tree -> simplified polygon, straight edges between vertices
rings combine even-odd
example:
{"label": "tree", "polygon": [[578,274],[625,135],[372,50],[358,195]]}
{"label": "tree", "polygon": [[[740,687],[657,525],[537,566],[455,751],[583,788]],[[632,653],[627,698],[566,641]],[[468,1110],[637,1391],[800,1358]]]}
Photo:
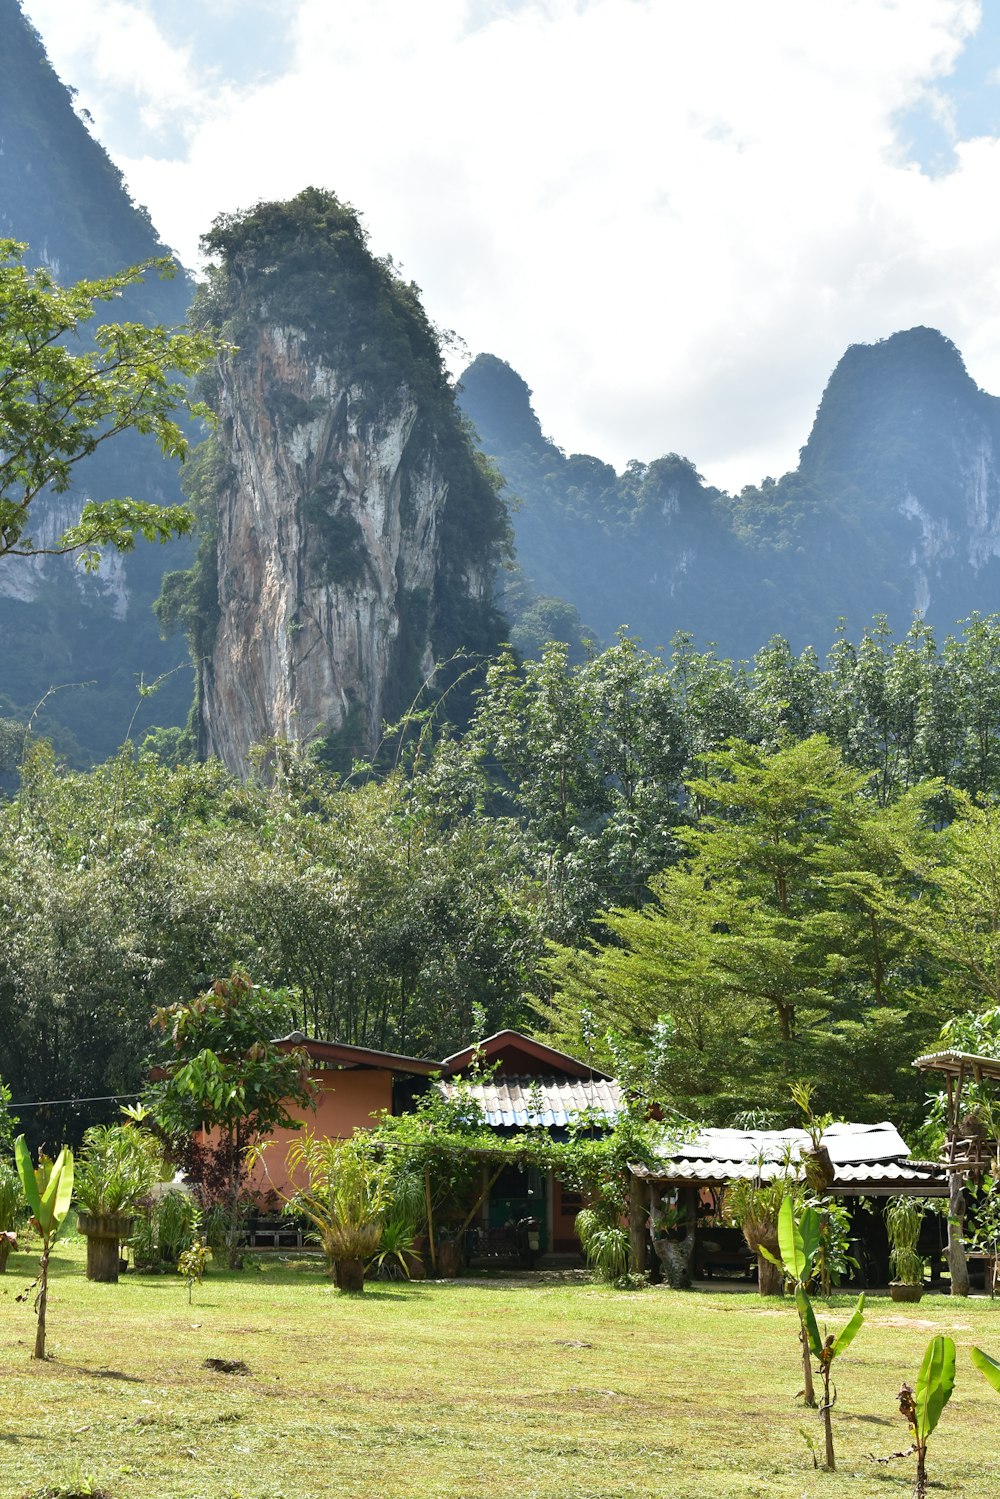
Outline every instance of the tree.
{"label": "tree", "polygon": [[165,541],[190,530],[194,520],[185,506],[162,506],[128,496],[84,502],[78,522],[50,541],[28,533],[32,509],[44,493],[61,494],[69,488],[75,466],[108,440],[130,429],[154,437],[165,457],[183,459],[189,446],[177,416],[208,416],[207,408],[192,400],[182,380],[198,373],[209,361],[217,345],[211,336],[131,323],[109,323],[94,328],[85,347],[70,346],[94,317],[97,302],[112,302],[153,267],[165,276],[174,273],[170,259],[150,261],[101,279],[81,281],[63,289],[46,270],[29,270],[20,262],[26,247],[10,239],[0,239],[0,557],[80,553],[88,570],[99,566],[101,546],[130,551],[138,537]]}
{"label": "tree", "polygon": [[151,1023],[169,1037],[173,1052],[162,1079],[152,1086],[151,1108],[162,1129],[182,1149],[199,1128],[218,1132],[226,1179],[226,1206],[230,1220],[227,1238],[230,1267],[237,1266],[240,1201],[246,1168],[246,1149],[276,1128],[299,1128],[302,1122],[290,1114],[289,1105],[310,1103],[312,1095],[302,1050],[278,1051],[271,1039],[287,1020],[287,996],[255,986],[244,973],[217,982],[194,1000],[158,1009]]}

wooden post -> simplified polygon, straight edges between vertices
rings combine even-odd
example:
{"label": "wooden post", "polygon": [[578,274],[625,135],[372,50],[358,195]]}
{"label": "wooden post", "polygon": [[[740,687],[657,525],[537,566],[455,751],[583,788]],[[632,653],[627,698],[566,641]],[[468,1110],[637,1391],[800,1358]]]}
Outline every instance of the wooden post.
{"label": "wooden post", "polygon": [[436,1272],[437,1262],[434,1233],[430,1181],[429,1164],[425,1166],[425,1196],[430,1256],[432,1269]]}
{"label": "wooden post", "polygon": [[633,1274],[644,1274],[647,1269],[647,1252],[646,1209],[644,1200],[646,1191],[644,1179],[630,1173],[629,1194],[630,1269]]}

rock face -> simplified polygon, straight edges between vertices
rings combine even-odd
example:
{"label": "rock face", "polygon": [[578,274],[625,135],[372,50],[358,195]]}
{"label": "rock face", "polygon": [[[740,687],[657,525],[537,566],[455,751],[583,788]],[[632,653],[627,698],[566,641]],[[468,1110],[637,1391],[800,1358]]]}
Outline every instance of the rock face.
{"label": "rock face", "polygon": [[[260,259],[241,256],[251,222],[228,228],[222,279],[241,318],[238,353],[222,362],[213,401],[220,420],[215,440],[224,459],[215,496],[216,623],[201,671],[200,749],[239,771],[246,768],[251,747],[272,740],[323,741],[332,763],[376,750],[384,721],[402,713],[427,681],[437,685],[437,666],[456,647],[493,648],[503,631],[490,601],[491,577],[505,533],[504,509],[464,435],[436,355],[436,342],[425,325],[406,328],[406,308],[396,308],[387,322],[372,308],[392,282],[390,270],[368,258],[367,275],[351,285],[352,303],[316,320],[316,302],[347,291],[341,253],[330,245],[329,220],[358,237],[357,221],[329,195],[314,194],[294,232],[269,247],[273,268],[259,290]],[[296,323],[287,300],[271,298],[271,285],[288,276],[308,243],[310,290],[297,289]],[[257,218],[287,211],[280,204],[254,210]],[[405,347],[392,335],[407,332]]]}

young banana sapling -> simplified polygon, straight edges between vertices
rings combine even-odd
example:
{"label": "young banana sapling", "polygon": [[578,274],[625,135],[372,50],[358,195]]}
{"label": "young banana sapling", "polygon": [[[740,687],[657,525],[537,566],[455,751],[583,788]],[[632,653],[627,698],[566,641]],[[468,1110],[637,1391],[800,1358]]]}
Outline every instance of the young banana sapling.
{"label": "young banana sapling", "polygon": [[44,1360],[46,1356],[46,1319],[49,1257],[51,1250],[64,1224],[72,1198],[74,1162],[72,1153],[64,1147],[54,1162],[42,1154],[37,1168],[33,1167],[23,1134],[15,1141],[15,1159],[25,1197],[32,1215],[32,1222],[42,1238],[42,1253],[36,1287],[35,1309],[37,1319],[34,1359]]}
{"label": "young banana sapling", "polygon": [[975,1345],[970,1351],[972,1360],[975,1365],[995,1390],[1000,1394],[1000,1364],[984,1351]]}
{"label": "young banana sapling", "polygon": [[824,1425],[826,1468],[834,1472],[836,1467],[833,1440],[832,1409],[837,1397],[835,1386],[831,1397],[831,1374],[834,1360],[845,1351],[860,1330],[864,1320],[864,1292],[860,1296],[854,1313],[839,1335],[828,1334],[821,1337],[814,1310],[809,1295],[801,1285],[795,1287],[795,1298],[801,1324],[805,1328],[809,1348],[819,1364],[823,1388],[823,1401],[820,1410]]}
{"label": "young banana sapling", "polygon": [[917,1462],[916,1482],[914,1491],[915,1499],[926,1499],[927,1486],[926,1467],[927,1444],[953,1391],[955,1378],[956,1351],[954,1342],[949,1336],[937,1335],[929,1342],[918,1376],[915,1390],[905,1382],[898,1396],[901,1414],[907,1419],[913,1433]]}
{"label": "young banana sapling", "polygon": [[[822,1221],[819,1213],[810,1206],[804,1206],[796,1216],[791,1197],[786,1194],[779,1211],[777,1223],[780,1260],[761,1245],[759,1252],[780,1269],[795,1290],[806,1290],[813,1277],[821,1242]],[[816,1403],[808,1335],[801,1308],[796,1300],[800,1324],[799,1336],[802,1352],[804,1385],[803,1396],[806,1405],[815,1409]]]}

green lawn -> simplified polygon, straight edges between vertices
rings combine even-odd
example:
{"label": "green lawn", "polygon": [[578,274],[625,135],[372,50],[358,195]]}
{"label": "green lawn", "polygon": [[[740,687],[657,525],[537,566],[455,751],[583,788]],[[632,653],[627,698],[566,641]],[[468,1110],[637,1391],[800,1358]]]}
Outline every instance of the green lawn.
{"label": "green lawn", "polygon": [[[86,1490],[88,1481],[121,1499],[322,1499],[332,1495],[376,1499],[500,1499],[610,1499],[633,1494],[689,1499],[811,1499],[815,1496],[909,1496],[913,1459],[880,1466],[868,1460],[910,1445],[894,1399],[904,1376],[912,1381],[931,1332],[950,1331],[959,1345],[959,1384],[930,1448],[929,1472],[937,1494],[1000,1499],[1000,1399],[971,1367],[967,1349],[975,1341],[1000,1356],[1000,1301],[927,1298],[916,1308],[873,1299],[867,1325],[840,1364],[836,1430],[841,1467],[836,1476],[814,1471],[801,1427],[820,1439],[819,1420],[796,1404],[799,1368],[793,1307],[734,1293],[615,1292],[581,1282],[489,1279],[373,1286],[353,1301],[334,1292],[314,1264],[268,1264],[233,1274],[211,1271],[190,1305],[179,1277],[127,1276],[115,1287],[85,1281],[82,1245],[58,1246],[49,1317],[51,1362],[33,1364],[31,1307],[13,1299],[31,1277],[33,1259],[16,1254],[0,1283],[3,1378],[0,1412],[0,1496]],[[242,1358],[252,1371],[245,1377],[220,1375],[201,1366],[207,1357]],[[846,1319],[847,1298],[839,1298],[830,1318],[836,1328]]]}

